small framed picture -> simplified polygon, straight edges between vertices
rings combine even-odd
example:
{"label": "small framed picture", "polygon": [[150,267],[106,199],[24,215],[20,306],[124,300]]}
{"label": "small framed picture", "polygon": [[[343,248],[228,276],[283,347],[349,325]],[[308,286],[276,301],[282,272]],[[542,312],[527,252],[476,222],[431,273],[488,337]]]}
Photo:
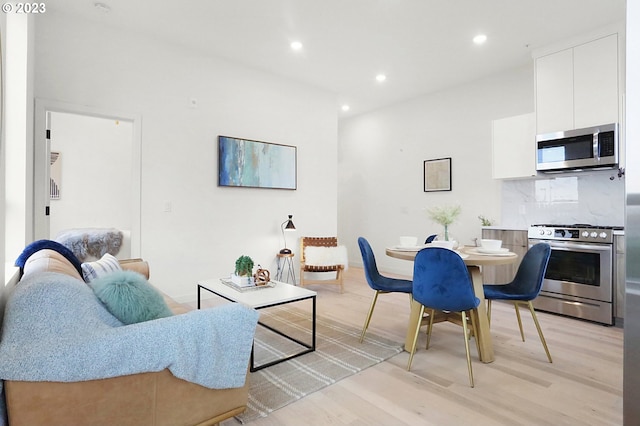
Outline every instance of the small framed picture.
{"label": "small framed picture", "polygon": [[451,157],[438,159],[428,160],[424,160],[424,192],[448,191],[452,191]]}

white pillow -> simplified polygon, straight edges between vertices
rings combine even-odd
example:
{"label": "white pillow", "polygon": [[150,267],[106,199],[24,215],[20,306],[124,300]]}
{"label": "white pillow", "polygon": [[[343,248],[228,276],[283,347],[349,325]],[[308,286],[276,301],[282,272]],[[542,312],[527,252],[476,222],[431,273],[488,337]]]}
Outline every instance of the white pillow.
{"label": "white pillow", "polygon": [[91,262],[86,262],[81,265],[84,281],[87,283],[97,278],[105,276],[112,272],[122,270],[118,260],[113,255],[106,253],[101,259]]}
{"label": "white pillow", "polygon": [[324,266],[343,265],[345,270],[348,268],[348,258],[346,246],[329,247],[307,246],[304,253],[305,259],[305,264],[313,266]]}

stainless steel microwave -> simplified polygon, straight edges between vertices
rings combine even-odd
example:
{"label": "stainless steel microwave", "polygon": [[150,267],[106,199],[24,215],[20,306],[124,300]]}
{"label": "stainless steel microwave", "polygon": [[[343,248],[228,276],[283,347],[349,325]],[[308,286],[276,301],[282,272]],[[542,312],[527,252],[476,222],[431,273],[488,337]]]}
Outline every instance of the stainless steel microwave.
{"label": "stainless steel microwave", "polygon": [[537,135],[536,140],[537,147],[536,170],[543,172],[554,172],[581,169],[606,168],[616,168],[619,162],[618,145],[618,123],[604,125],[568,131]]}

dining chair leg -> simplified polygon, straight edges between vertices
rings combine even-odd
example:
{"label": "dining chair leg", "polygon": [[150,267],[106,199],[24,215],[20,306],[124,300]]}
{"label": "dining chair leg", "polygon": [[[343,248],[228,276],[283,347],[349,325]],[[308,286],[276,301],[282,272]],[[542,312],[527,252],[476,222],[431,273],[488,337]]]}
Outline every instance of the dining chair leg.
{"label": "dining chair leg", "polygon": [[407,367],[407,371],[410,371],[411,366],[414,355],[416,350],[416,346],[419,333],[420,327],[424,313],[425,308],[424,305],[421,305],[419,315],[417,320],[417,324],[415,324],[415,332],[412,343],[410,349],[410,354]]}
{"label": "dining chair leg", "polygon": [[552,358],[545,339],[543,335],[542,330],[539,324],[533,305],[531,301],[528,301],[528,305],[538,332],[541,341],[545,350],[548,359],[551,364],[552,362]]}
{"label": "dining chair leg", "polygon": [[523,343],[525,341],[525,337],[524,335],[522,323],[520,313],[518,305],[519,302],[517,301],[514,302],[514,306],[516,314],[520,332]]}
{"label": "dining chair leg", "polygon": [[472,367],[469,347],[468,336],[468,332],[466,312],[462,310],[461,314],[464,336],[465,347],[466,353],[468,370],[470,385],[473,389],[474,385]]}
{"label": "dining chair leg", "polygon": [[478,313],[475,309],[471,311],[470,310],[470,315],[472,324],[474,339],[475,340],[478,357],[480,357],[480,346],[477,333],[477,323],[478,325],[477,317]]}
{"label": "dining chair leg", "polygon": [[376,291],[372,300],[368,314],[366,318],[360,338],[360,343],[362,343],[364,339],[365,334],[370,322],[375,306],[380,291]]}
{"label": "dining chair leg", "polygon": [[487,302],[487,312],[489,327],[491,323],[491,311],[492,303],[491,299],[488,299]]}
{"label": "dining chair leg", "polygon": [[433,322],[435,314],[435,309],[431,309],[429,316],[430,316],[429,321],[427,332],[427,339],[426,348],[428,351],[429,347],[432,330]]}

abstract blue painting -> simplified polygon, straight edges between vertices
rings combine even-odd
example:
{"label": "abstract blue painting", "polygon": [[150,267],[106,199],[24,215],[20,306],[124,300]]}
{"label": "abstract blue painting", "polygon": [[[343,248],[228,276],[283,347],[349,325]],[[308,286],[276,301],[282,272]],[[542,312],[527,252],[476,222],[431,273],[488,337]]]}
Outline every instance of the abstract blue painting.
{"label": "abstract blue painting", "polygon": [[289,189],[294,191],[297,187],[297,147],[223,136],[218,136],[218,159],[219,163],[218,186],[248,187],[257,188]]}

